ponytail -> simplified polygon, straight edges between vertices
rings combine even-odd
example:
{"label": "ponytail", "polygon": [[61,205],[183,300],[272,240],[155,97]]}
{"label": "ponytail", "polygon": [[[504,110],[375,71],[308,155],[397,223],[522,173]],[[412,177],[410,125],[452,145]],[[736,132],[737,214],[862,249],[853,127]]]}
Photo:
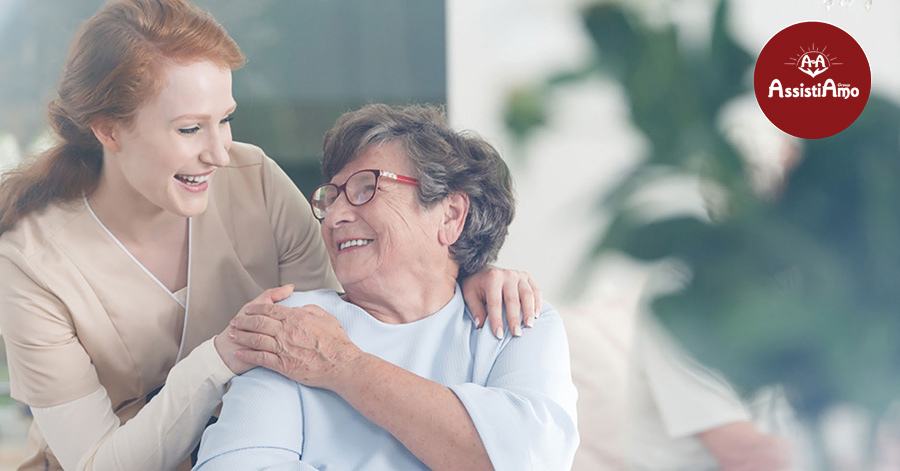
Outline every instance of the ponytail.
{"label": "ponytail", "polygon": [[102,164],[102,147],[89,129],[80,129],[68,116],[56,100],[50,104],[48,111],[49,119],[60,139],[54,146],[33,160],[5,173],[0,181],[0,235],[14,228],[21,219],[30,213],[41,210],[54,201],[69,201],[91,193],[97,188]]}

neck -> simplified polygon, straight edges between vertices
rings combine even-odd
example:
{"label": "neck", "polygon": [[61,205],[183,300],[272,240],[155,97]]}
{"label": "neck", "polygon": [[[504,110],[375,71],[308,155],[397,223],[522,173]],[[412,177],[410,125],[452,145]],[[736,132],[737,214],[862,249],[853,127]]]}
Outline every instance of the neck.
{"label": "neck", "polygon": [[417,321],[430,316],[446,306],[454,296],[456,285],[456,271],[449,267],[444,270],[423,270],[400,277],[390,280],[380,276],[372,276],[355,285],[345,286],[347,300],[363,309],[381,322],[392,324],[403,324]]}
{"label": "neck", "polygon": [[110,159],[104,158],[104,163],[97,189],[88,199],[92,210],[104,225],[120,240],[139,244],[148,241],[155,241],[167,238],[173,234],[182,232],[187,224],[187,218],[172,214],[151,203],[127,183],[121,175],[113,175],[117,172],[105,163]]}

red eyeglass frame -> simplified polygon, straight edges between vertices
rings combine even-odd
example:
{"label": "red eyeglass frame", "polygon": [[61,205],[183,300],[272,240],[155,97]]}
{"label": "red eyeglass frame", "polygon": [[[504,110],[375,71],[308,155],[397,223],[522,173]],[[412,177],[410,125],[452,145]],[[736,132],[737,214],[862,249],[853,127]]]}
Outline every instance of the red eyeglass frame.
{"label": "red eyeglass frame", "polygon": [[[311,192],[308,200],[314,216],[317,220],[322,221],[327,213],[328,209],[340,198],[341,193],[346,194],[346,187],[348,182],[355,176],[360,173],[369,172],[375,174],[375,188],[370,198],[363,202],[358,204],[354,203],[347,197],[348,203],[354,206],[362,206],[373,200],[377,191],[378,182],[381,177],[385,177],[397,181],[415,185],[419,185],[419,180],[414,178],[378,169],[362,169],[350,175],[341,186],[333,183],[325,183],[317,187]],[[333,187],[337,189],[337,193],[335,199],[328,208],[320,208],[324,215],[320,217],[317,213],[317,207],[313,198],[320,189],[326,187]]]}

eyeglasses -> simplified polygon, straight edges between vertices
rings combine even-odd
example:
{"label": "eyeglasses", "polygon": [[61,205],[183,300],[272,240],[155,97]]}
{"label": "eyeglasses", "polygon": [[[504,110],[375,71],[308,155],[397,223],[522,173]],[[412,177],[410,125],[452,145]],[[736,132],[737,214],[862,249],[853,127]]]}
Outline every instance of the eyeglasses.
{"label": "eyeglasses", "polygon": [[355,172],[348,178],[344,184],[339,186],[332,183],[327,183],[319,186],[311,193],[310,202],[315,218],[321,221],[339,197],[341,192],[345,192],[348,202],[354,206],[362,206],[373,199],[377,189],[379,178],[383,177],[405,183],[419,185],[418,179],[380,170],[367,169]]}

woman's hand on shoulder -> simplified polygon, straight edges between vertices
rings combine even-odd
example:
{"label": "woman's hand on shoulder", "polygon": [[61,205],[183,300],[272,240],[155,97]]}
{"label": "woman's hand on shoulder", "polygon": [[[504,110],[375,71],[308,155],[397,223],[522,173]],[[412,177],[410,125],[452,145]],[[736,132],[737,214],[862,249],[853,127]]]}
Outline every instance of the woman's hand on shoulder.
{"label": "woman's hand on shoulder", "polygon": [[[243,373],[257,366],[242,360],[235,355],[236,351],[243,347],[235,342],[230,334],[232,330],[230,324],[225,330],[216,336],[214,342],[217,351],[222,359],[232,372],[238,375]],[[271,305],[288,297],[293,293],[294,285],[285,285],[279,287],[266,290],[254,299],[243,306],[235,318],[241,316],[251,305]]]}
{"label": "woman's hand on shoulder", "polygon": [[503,335],[503,308],[505,303],[507,322],[514,336],[520,336],[522,316],[526,327],[533,327],[534,319],[540,314],[541,304],[541,291],[528,272],[502,269],[489,266],[472,275],[462,281],[463,297],[479,328],[483,327],[486,318],[490,319],[491,330],[500,339]]}

